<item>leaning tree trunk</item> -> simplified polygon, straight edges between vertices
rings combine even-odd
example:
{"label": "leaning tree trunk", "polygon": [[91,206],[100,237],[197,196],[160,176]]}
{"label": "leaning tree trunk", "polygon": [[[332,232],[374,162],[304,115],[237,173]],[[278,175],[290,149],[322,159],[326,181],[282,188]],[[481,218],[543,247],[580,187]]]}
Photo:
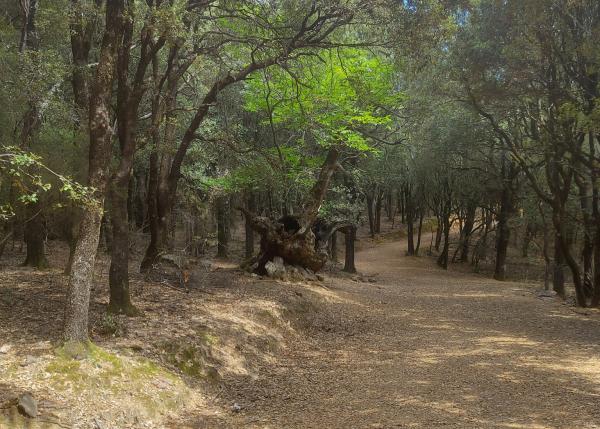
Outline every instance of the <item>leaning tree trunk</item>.
{"label": "leaning tree trunk", "polygon": [[124,0],[113,0],[106,3],[106,24],[90,101],[89,126],[90,139],[89,156],[88,185],[95,190],[95,202],[87,204],[83,209],[81,224],[69,281],[65,311],[65,318],[63,336],[66,341],[86,341],[88,337],[88,317],[90,293],[93,280],[96,254],[98,246],[107,179],[107,170],[110,158],[112,142],[112,130],[109,109],[114,71],[114,66],[120,34]]}
{"label": "leaning tree trunk", "polygon": [[424,210],[421,208],[419,212],[419,222],[417,236],[417,243],[414,252],[414,256],[418,256],[421,244],[422,234],[422,230],[424,218]]}

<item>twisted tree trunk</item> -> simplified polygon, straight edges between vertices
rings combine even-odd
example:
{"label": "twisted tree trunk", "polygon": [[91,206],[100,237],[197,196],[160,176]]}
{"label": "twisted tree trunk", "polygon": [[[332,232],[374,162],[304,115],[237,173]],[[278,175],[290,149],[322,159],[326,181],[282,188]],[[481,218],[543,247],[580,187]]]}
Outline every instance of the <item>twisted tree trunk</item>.
{"label": "twisted tree trunk", "polygon": [[304,267],[316,272],[323,268],[328,259],[328,250],[327,245],[332,234],[339,229],[348,225],[347,223],[340,223],[317,229],[317,234],[313,231],[319,210],[328,188],[333,173],[337,167],[339,153],[336,148],[331,148],[321,169],[317,180],[304,203],[304,208],[299,216],[286,216],[276,221],[265,217],[257,216],[242,207],[238,208],[244,213],[249,224],[261,237],[261,253],[258,260],[257,274],[265,274],[265,264],[278,255],[288,264]]}

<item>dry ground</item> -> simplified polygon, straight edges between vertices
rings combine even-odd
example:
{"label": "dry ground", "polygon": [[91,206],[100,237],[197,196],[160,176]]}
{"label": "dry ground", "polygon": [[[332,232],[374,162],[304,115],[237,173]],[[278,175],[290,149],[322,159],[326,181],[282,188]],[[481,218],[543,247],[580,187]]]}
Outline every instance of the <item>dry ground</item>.
{"label": "dry ground", "polygon": [[386,243],[359,253],[359,270],[377,276],[377,283],[358,283],[339,280],[331,280],[323,294],[329,300],[325,310],[340,322],[327,329],[312,330],[306,341],[289,348],[285,354],[257,380],[240,380],[235,386],[239,403],[248,407],[222,427],[291,428],[423,428],[443,427],[460,428],[600,428],[600,321],[596,312],[583,314],[552,299],[538,298],[532,285],[498,282],[470,274],[441,271],[428,259],[402,257],[404,247],[397,243]]}
{"label": "dry ground", "polygon": [[[535,284],[501,283],[468,273],[439,270],[430,258],[404,258],[405,243],[395,241],[366,247],[356,255],[361,277],[330,274],[322,284],[288,284],[259,279],[237,271],[232,264],[217,262],[195,272],[195,282],[189,294],[133,275],[134,302],[145,312],[143,317],[117,321],[117,336],[105,334],[106,267],[100,264],[92,302],[93,341],[103,349],[73,368],[54,352],[61,326],[65,279],[58,269],[40,272],[4,267],[0,285],[0,345],[10,345],[10,352],[0,355],[0,407],[20,392],[31,391],[41,402],[41,417],[47,426],[35,424],[30,427],[115,428],[372,428],[600,428],[600,316],[593,310],[582,312],[551,298],[538,298]],[[22,421],[0,418],[0,427],[23,427]]]}

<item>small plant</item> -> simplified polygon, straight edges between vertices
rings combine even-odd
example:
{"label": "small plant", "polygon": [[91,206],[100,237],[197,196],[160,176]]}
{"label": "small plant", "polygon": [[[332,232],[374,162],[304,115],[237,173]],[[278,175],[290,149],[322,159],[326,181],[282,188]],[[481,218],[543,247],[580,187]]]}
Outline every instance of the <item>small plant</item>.
{"label": "small plant", "polygon": [[126,326],[121,319],[117,316],[107,313],[102,318],[99,322],[96,327],[96,332],[103,336],[121,337],[126,334]]}

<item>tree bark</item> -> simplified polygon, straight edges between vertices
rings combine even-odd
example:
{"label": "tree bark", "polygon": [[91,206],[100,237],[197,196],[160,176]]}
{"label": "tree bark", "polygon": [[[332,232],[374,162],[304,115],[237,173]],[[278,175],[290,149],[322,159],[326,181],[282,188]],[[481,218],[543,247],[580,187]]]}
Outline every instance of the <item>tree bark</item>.
{"label": "tree bark", "polygon": [[[245,258],[248,259],[252,258],[254,251],[254,231],[252,228],[250,219],[247,216],[245,219]],[[248,190],[247,197],[246,206],[248,211],[252,213],[256,212],[256,197],[254,192]]]}
{"label": "tree bark", "polygon": [[475,223],[476,205],[471,203],[467,208],[465,222],[461,231],[461,249],[460,262],[468,262],[469,258],[470,247],[470,243],[471,237]]}
{"label": "tree bark", "polygon": [[372,190],[369,190],[366,195],[367,212],[368,216],[369,228],[370,235],[373,239],[375,235],[375,225],[373,208],[374,200]]}
{"label": "tree bark", "polygon": [[414,253],[415,256],[418,256],[421,244],[422,234],[422,229],[424,218],[424,211],[422,208],[419,212],[419,222],[418,229],[417,242]]}
{"label": "tree bark", "polygon": [[350,226],[344,229],[345,239],[345,262],[344,266],[343,271],[350,273],[356,273],[355,260],[355,250],[356,230],[356,226]]}
{"label": "tree bark", "polygon": [[217,236],[217,257],[227,258],[229,254],[229,200],[228,196],[219,196],[216,201]]}
{"label": "tree bark", "polygon": [[48,267],[48,262],[45,253],[45,227],[42,212],[42,205],[40,202],[33,204],[28,208],[27,213],[30,217],[25,225],[25,232],[24,236],[26,244],[26,258],[23,265],[42,269]]}
{"label": "tree bark", "polygon": [[415,212],[414,203],[411,186],[406,184],[404,188],[404,196],[406,216],[407,234],[407,256],[415,256],[414,235],[414,216]]}
{"label": "tree bark", "polygon": [[376,194],[375,209],[375,221],[374,230],[376,234],[380,234],[381,232],[381,221],[382,209],[383,195],[384,195],[382,190],[378,190]]}
{"label": "tree bark", "polygon": [[68,286],[63,334],[64,341],[86,341],[88,337],[88,317],[90,293],[94,275],[94,268],[100,233],[104,197],[108,178],[107,170],[110,158],[113,133],[109,109],[117,50],[122,27],[122,14],[124,10],[124,0],[106,0],[106,25],[90,100],[89,121],[90,144],[89,153],[88,185],[96,190],[95,203],[88,203],[83,209],[81,224]]}
{"label": "tree bark", "polygon": [[566,296],[565,286],[564,269],[564,259],[560,243],[560,239],[558,237],[558,232],[555,232],[554,247],[554,253],[553,276],[553,289],[557,294],[559,296],[564,299]]}
{"label": "tree bark", "polygon": [[506,278],[506,264],[508,248],[510,237],[510,229],[508,223],[511,216],[514,211],[512,193],[508,186],[506,183],[501,195],[500,208],[497,221],[496,259],[494,277],[495,280],[504,281]]}

